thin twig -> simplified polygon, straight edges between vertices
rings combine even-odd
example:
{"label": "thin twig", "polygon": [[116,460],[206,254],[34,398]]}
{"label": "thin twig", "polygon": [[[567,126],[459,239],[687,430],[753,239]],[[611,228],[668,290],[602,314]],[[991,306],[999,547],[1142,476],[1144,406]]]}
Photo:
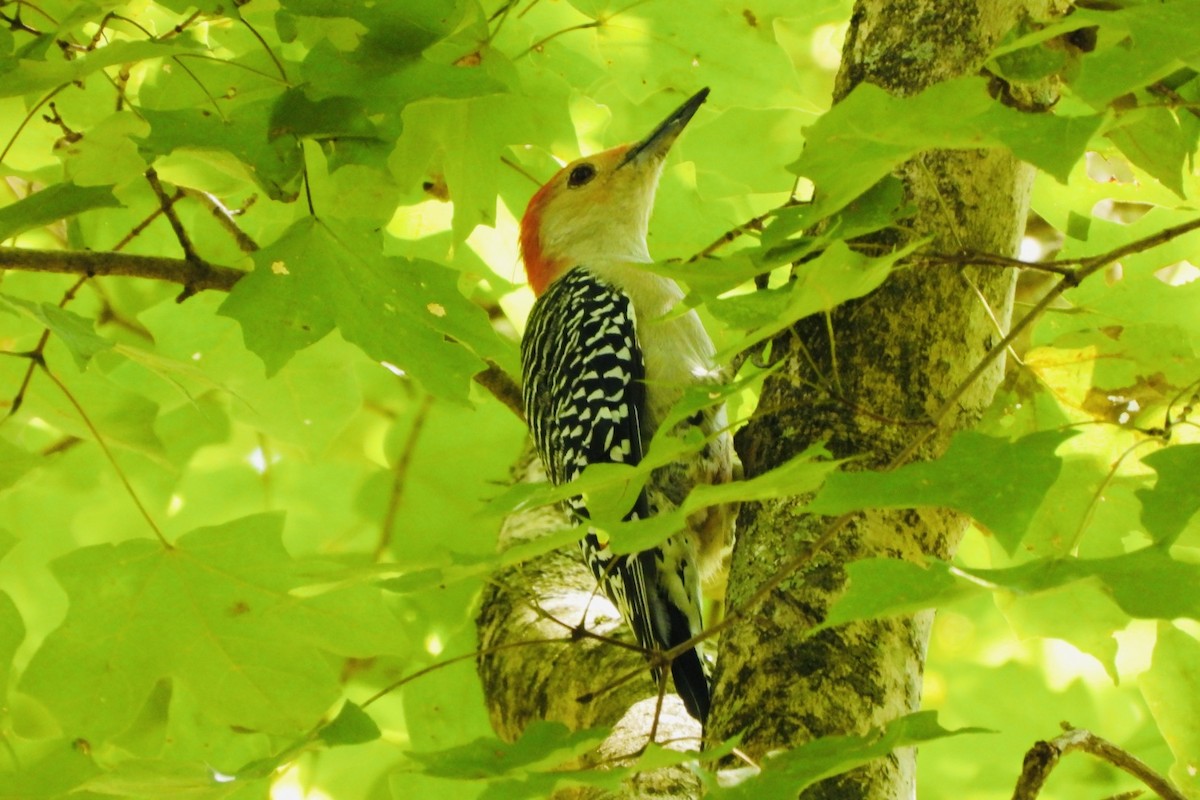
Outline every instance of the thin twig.
{"label": "thin twig", "polygon": [[167,218],[187,261],[192,264],[204,262],[197,253],[185,228],[175,212],[172,198],[168,196],[159,179],[156,171],[153,167],[149,167],[144,174],[159,201],[163,213]]}
{"label": "thin twig", "polygon": [[183,224],[175,212],[171,198],[167,195],[159,180],[155,169],[151,167],[145,171],[145,176],[159,200],[163,213],[167,218],[184,253],[189,275],[183,283],[183,290],[175,301],[182,302],[199,291],[208,288],[207,284],[215,267],[198,255]]}
{"label": "thin twig", "polygon": [[[156,220],[159,216],[163,214],[163,207],[161,205],[152,211],[149,215],[136,225],[118,242],[111,248],[111,252],[118,252],[122,250],[134,239],[138,236]],[[172,205],[183,197],[183,189],[177,189],[175,193],[169,198],[169,204]]]}
{"label": "thin twig", "polygon": [[493,361],[487,360],[488,368],[474,376],[474,381],[489,392],[520,419],[525,421],[521,388],[506,371]]}
{"label": "thin twig", "polygon": [[534,51],[539,51],[547,43],[560,36],[571,32],[588,29],[601,27],[602,22],[598,20],[592,20],[592,21],[568,27],[555,32],[544,37],[528,47],[523,51],[512,57],[512,61],[519,59]]}
{"label": "thin twig", "polygon": [[[22,406],[36,367],[44,365],[44,352],[50,337],[50,328],[43,328],[38,341],[33,350],[27,353],[15,354],[29,359],[29,363],[20,385],[10,404],[10,408],[4,417],[0,418],[0,423],[7,421],[10,417],[14,416]],[[74,299],[78,291],[87,280],[85,276],[79,278],[72,286],[67,289],[59,303],[59,308],[63,308]]]}
{"label": "thin twig", "polygon": [[[4,421],[16,413],[22,404],[34,371],[38,365],[44,361],[43,355],[50,336],[50,328],[45,328],[42,333],[32,353],[28,354],[30,362],[16,394],[10,404],[10,408],[0,422]],[[160,206],[153,211],[111,248],[111,255],[123,249],[163,212]],[[59,308],[64,308],[72,301],[83,284],[91,277],[91,273],[85,273],[65,292],[59,303]],[[7,252],[19,254],[28,253],[62,253],[62,251],[35,251],[19,249],[0,248],[0,269],[7,268],[2,256]],[[182,195],[177,191],[170,201],[176,202]]]}
{"label": "thin twig", "polygon": [[[1200,110],[1195,103],[1189,101],[1161,81],[1150,85],[1146,87],[1150,93],[1168,99],[1167,108],[1182,108],[1194,116],[1200,117]],[[1139,108],[1152,107],[1153,104],[1139,104]]]}
{"label": "thin twig", "polygon": [[587,618],[592,600],[599,595],[599,582],[589,594],[588,602],[585,606],[580,623],[573,625],[559,619],[543,608],[533,599],[528,600],[528,607],[538,619],[549,622],[562,628],[568,632],[572,640],[590,639],[619,648],[635,651],[643,655],[647,655],[650,651],[638,644],[632,643],[613,636],[598,633],[586,627]]}
{"label": "thin twig", "polygon": [[1015,268],[1046,272],[1062,276],[1071,275],[1074,270],[1071,265],[1080,263],[1078,259],[1031,262],[1003,255],[973,251],[954,254],[921,252],[915,257],[925,263],[935,265]]}
{"label": "thin twig", "polygon": [[56,384],[79,415],[110,463],[134,504],[165,549],[173,550],[174,546],[169,542],[138,496],[124,471],[121,467],[99,431],[78,401],[63,382],[42,362],[39,365],[52,382]]}
{"label": "thin twig", "polygon": [[574,640],[561,638],[549,638],[506,642],[486,648],[482,648],[437,662],[401,678],[382,688],[361,703],[360,707],[364,709],[383,697],[411,682],[423,676],[460,662],[486,657],[502,651],[528,646],[555,644],[560,645],[567,644]]}
{"label": "thin twig", "polygon": [[11,149],[15,144],[23,130],[45,104],[51,100],[60,92],[73,84],[68,82],[62,84],[51,90],[28,111],[13,133],[0,153],[0,164],[4,161]]}
{"label": "thin twig", "polygon": [[1083,729],[1076,729],[1064,724],[1064,733],[1051,741],[1038,741],[1026,754],[1020,776],[1012,796],[1012,800],[1035,800],[1048,777],[1063,755],[1078,750],[1089,753],[1135,777],[1164,800],[1186,800],[1185,796],[1168,781],[1139,759],[1116,745]]}
{"label": "thin twig", "polygon": [[[964,271],[960,271],[959,276],[967,285],[979,300],[985,313],[991,321],[996,332],[1000,336],[1004,335],[1003,325],[983,292],[976,283]],[[1019,365],[1025,367],[1024,363],[1013,347],[1009,347],[1007,355]]]}
{"label": "thin twig", "polygon": [[1105,492],[1113,481],[1117,478],[1118,472],[1124,461],[1142,446],[1152,443],[1162,443],[1158,440],[1150,438],[1138,440],[1124,450],[1116,460],[1112,462],[1108,471],[1098,487],[1092,492],[1087,506],[1081,516],[1079,524],[1065,552],[1074,553],[1080,544],[1097,508],[1103,500]]}
{"label": "thin twig", "polygon": [[484,45],[490,45],[499,33],[510,12],[517,4],[519,0],[507,0],[503,6],[492,14],[488,19],[488,24],[495,23],[484,40]]}
{"label": "thin twig", "polygon": [[159,38],[160,41],[165,41],[173,36],[181,34],[202,16],[202,11],[196,10],[187,18],[182,22],[177,24],[171,29],[162,34]]}
{"label": "thin twig", "polygon": [[501,162],[528,179],[536,186],[541,186],[542,182],[535,176],[518,163],[514,161],[506,156],[501,156]]}
{"label": "thin twig", "polygon": [[742,236],[752,232],[758,233],[762,231],[765,221],[778,213],[781,209],[798,204],[793,198],[783,205],[755,217],[727,231],[707,246],[687,259],[686,263],[693,263],[701,259],[708,258],[717,250]]}
{"label": "thin twig", "polygon": [[401,499],[407,486],[407,475],[422,431],[433,403],[433,395],[426,395],[419,405],[408,433],[407,439],[393,469],[393,479],[387,506],[381,522],[381,532],[373,554],[373,560],[377,561],[389,550],[395,519]]}
{"label": "thin twig", "polygon": [[213,196],[207,192],[195,189],[181,189],[176,191],[181,192],[194,199],[208,209],[217,222],[234,240],[242,252],[247,254],[255,252],[259,249],[258,244],[239,227],[232,213]]}
{"label": "thin twig", "polygon": [[249,30],[252,35],[258,42],[274,65],[278,72],[281,79],[286,85],[291,86],[290,80],[284,65],[259,31],[244,18],[239,17],[239,21]]}

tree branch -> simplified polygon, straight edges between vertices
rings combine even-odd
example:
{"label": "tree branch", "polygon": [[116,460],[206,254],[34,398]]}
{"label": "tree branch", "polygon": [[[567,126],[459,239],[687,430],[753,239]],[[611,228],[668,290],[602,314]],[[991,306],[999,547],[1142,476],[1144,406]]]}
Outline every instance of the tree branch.
{"label": "tree branch", "polygon": [[1164,800],[1187,800],[1167,779],[1158,774],[1142,761],[1114,744],[1093,734],[1085,729],[1076,729],[1064,724],[1065,733],[1051,741],[1039,741],[1028,751],[1024,759],[1022,771],[1014,791],[1013,800],[1034,800],[1062,756],[1072,751],[1081,750],[1111,764],[1137,778]]}
{"label": "tree branch", "polygon": [[258,244],[238,227],[234,218],[234,214],[241,214],[256,199],[253,195],[237,212],[232,212],[219,203],[215,197],[207,192],[195,189],[180,188],[179,191],[192,198],[208,209],[218,224],[228,232],[235,241],[242,252],[247,253],[253,253],[259,249]]}
{"label": "tree branch", "polygon": [[[131,277],[182,284],[184,290],[178,298],[180,302],[193,294],[206,290],[229,291],[247,272],[202,261],[135,255],[111,252],[45,250],[0,247],[0,271],[9,269],[22,271],[80,275],[88,277]],[[524,419],[520,387],[502,368],[489,361],[488,368],[475,375],[475,380],[519,418]]]}
{"label": "tree branch", "polygon": [[502,368],[493,361],[487,360],[488,368],[473,377],[474,381],[488,391],[519,418],[523,423],[525,420],[521,386]]}
{"label": "tree branch", "polygon": [[194,264],[203,264],[203,260],[196,252],[185,227],[175,212],[173,199],[167,194],[158,177],[156,170],[152,166],[144,172],[147,180],[159,201],[163,213],[167,218],[188,262]]}
{"label": "tree branch", "polygon": [[105,252],[48,250],[0,247],[0,269],[82,275],[90,277],[130,277],[171,282],[183,285],[188,295],[205,290],[229,291],[247,273],[241,270],[179,259]]}

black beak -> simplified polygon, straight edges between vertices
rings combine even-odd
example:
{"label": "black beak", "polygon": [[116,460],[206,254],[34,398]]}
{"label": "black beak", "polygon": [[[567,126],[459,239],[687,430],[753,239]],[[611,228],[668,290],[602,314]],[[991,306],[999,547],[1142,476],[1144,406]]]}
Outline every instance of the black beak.
{"label": "black beak", "polygon": [[676,139],[706,99],[710,90],[706,87],[695,94],[674,111],[645,138],[630,147],[618,167],[634,162],[644,162],[651,159],[660,159],[664,157]]}

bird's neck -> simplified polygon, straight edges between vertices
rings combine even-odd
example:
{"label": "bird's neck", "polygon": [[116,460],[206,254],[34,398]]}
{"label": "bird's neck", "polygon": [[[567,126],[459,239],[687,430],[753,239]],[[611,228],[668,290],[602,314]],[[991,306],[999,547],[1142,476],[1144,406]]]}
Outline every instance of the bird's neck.
{"label": "bird's neck", "polygon": [[683,292],[675,281],[647,270],[643,264],[651,263],[649,257],[639,260],[594,259],[578,266],[590,271],[626,294],[634,302],[635,310],[639,318],[645,320],[656,319],[669,313],[683,297]]}
{"label": "bird's neck", "polygon": [[573,267],[584,265],[652,263],[646,240],[647,219],[619,215],[599,223],[595,219],[555,217],[552,224],[535,224],[542,220],[523,220],[520,241],[522,256],[530,283],[536,294],[540,294],[556,279]]}

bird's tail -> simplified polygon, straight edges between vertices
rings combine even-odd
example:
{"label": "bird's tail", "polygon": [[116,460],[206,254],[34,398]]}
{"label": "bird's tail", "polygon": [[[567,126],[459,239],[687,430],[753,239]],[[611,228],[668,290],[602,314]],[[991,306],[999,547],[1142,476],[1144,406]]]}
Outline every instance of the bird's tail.
{"label": "bird's tail", "polygon": [[[632,629],[639,644],[648,650],[668,650],[690,639],[702,627],[697,603],[685,610],[673,601],[670,593],[660,580],[657,551],[649,550],[629,556],[612,556],[606,562],[596,557],[588,559],[601,583]],[[676,690],[689,713],[704,724],[710,707],[710,693],[708,679],[699,653],[693,648],[679,655],[671,664],[671,671]],[[583,541],[586,554],[589,547],[599,549],[593,533]],[[662,671],[654,667],[652,671],[656,682],[663,680]]]}
{"label": "bird's tail", "polygon": [[680,655],[672,662],[671,669],[675,687],[689,714],[700,721],[702,725],[706,724],[711,702],[709,685],[699,653],[693,648]]}

